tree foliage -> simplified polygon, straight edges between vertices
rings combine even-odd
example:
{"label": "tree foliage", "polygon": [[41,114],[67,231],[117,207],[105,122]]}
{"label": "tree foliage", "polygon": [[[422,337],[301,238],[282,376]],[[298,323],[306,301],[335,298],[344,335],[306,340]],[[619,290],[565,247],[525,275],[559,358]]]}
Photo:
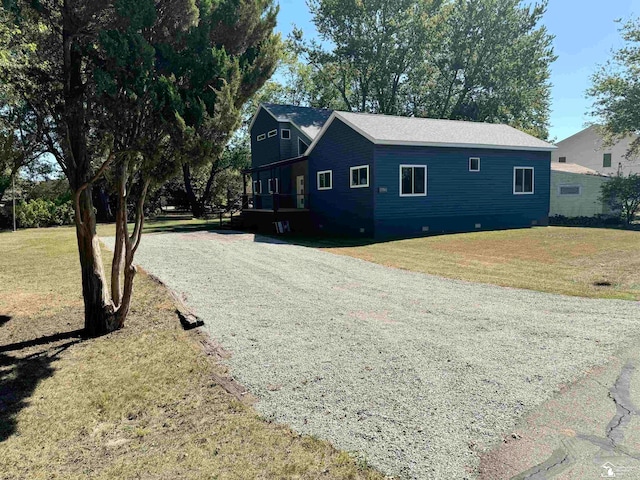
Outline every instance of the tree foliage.
{"label": "tree foliage", "polygon": [[[269,0],[112,0],[104,3],[75,0],[5,1],[0,12],[7,21],[0,29],[0,61],[4,67],[0,73],[4,98],[17,98],[39,122],[39,144],[55,157],[68,180],[72,191],[85,301],[85,330],[92,336],[121,327],[129,311],[135,273],[133,257],[140,243],[144,219],[144,204],[148,190],[173,175],[186,160],[195,162],[218,150],[238,123],[241,100],[264,82],[275,40],[272,34],[274,10]],[[115,249],[109,293],[96,234],[96,223],[91,192],[94,184],[105,175],[117,194]],[[136,212],[130,223],[129,210]]]}
{"label": "tree foliage", "polygon": [[593,105],[591,113],[602,125],[606,144],[612,145],[631,135],[636,135],[626,155],[628,158],[637,157],[640,151],[640,18],[621,24],[620,32],[625,43],[623,47],[613,52],[612,58],[593,75],[591,88],[587,91],[587,95],[593,99]]}
{"label": "tree foliage", "polygon": [[315,68],[314,81],[332,88],[345,110],[463,120],[506,123],[542,138],[548,137],[550,98],[550,65],[555,59],[552,46],[553,38],[540,23],[548,0],[527,7],[518,0],[379,0],[363,2],[358,0],[311,0],[310,5],[321,41],[306,41],[299,30],[293,33],[293,39],[300,53],[308,64]]}
{"label": "tree foliage", "polygon": [[612,210],[621,214],[627,225],[631,223],[640,208],[640,175],[636,174],[631,174],[628,176],[617,175],[601,185],[601,198],[610,206]]}
{"label": "tree foliage", "polygon": [[[178,93],[185,107],[181,120],[184,125],[183,140],[176,154],[182,161],[183,181],[194,216],[202,216],[212,200],[217,175],[234,166],[225,147],[241,123],[243,106],[267,80],[273,73],[280,54],[280,38],[270,34],[275,27],[277,10],[270,0],[244,0],[239,2],[228,1],[223,8],[213,8],[209,1],[200,5],[200,20],[197,26],[179,36],[176,47],[163,50],[163,56],[169,60],[169,72],[174,76],[188,77],[188,81],[178,85]],[[203,188],[197,188],[193,183],[194,176],[200,177],[207,171]],[[224,77],[212,77],[210,72],[225,69],[228,74]],[[207,48],[211,43],[222,48],[215,49]]]}

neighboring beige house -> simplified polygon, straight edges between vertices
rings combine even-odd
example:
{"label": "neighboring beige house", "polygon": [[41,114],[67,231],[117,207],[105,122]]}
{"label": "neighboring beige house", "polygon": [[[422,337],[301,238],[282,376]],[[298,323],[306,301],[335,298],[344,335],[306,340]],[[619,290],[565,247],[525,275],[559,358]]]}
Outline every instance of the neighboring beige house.
{"label": "neighboring beige house", "polygon": [[598,215],[609,214],[611,210],[599,199],[601,185],[610,178],[599,174],[594,170],[572,163],[555,163],[551,162],[550,216],[561,215],[567,217],[576,217],[585,216],[590,217]]}
{"label": "neighboring beige house", "polygon": [[557,150],[552,152],[552,163],[574,163],[591,169],[608,176],[615,175],[619,172],[625,175],[632,173],[640,173],[640,158],[629,160],[624,157],[633,138],[623,140],[611,147],[604,147],[602,137],[597,126],[591,126],[557,143]]}

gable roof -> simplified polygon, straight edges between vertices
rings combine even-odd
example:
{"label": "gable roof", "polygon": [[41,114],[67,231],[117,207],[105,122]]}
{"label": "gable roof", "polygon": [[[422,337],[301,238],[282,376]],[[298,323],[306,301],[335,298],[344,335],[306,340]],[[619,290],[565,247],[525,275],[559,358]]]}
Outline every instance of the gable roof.
{"label": "gable roof", "polygon": [[604,176],[599,173],[595,170],[573,163],[567,163],[551,162],[551,170],[560,172],[582,174],[598,176]]}
{"label": "gable roof", "polygon": [[[288,122],[294,125],[308,137],[312,141],[316,138],[333,112],[333,110],[289,105],[284,105],[265,103],[259,106],[264,109],[278,122]],[[249,127],[250,130],[260,110],[259,108]]]}
{"label": "gable roof", "polygon": [[551,151],[557,148],[553,145],[507,125],[475,122],[446,120],[423,118],[390,116],[386,115],[343,112],[335,111],[304,155],[309,155],[321,137],[337,118],[375,144],[380,145],[394,145],[479,148],[536,151]]}

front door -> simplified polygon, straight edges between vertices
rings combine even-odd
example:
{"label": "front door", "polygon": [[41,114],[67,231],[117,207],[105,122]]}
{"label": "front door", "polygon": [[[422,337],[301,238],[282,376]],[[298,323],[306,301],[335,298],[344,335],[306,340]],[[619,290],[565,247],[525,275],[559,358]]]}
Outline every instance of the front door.
{"label": "front door", "polygon": [[296,181],[297,189],[296,188],[297,196],[297,208],[301,209],[305,209],[305,197],[304,184],[305,184],[303,175],[296,177]]}

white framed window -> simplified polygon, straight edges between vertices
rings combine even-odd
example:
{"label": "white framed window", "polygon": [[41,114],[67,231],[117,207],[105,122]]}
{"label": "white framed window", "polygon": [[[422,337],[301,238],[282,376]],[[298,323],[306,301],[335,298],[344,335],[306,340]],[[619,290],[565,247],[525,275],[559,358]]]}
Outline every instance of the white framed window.
{"label": "white framed window", "polygon": [[324,171],[319,171],[317,174],[317,186],[318,190],[328,190],[332,189],[332,170],[328,170]]}
{"label": "white framed window", "polygon": [[303,155],[306,150],[308,149],[309,145],[301,139],[298,139],[298,156],[299,156]]}
{"label": "white framed window", "polygon": [[358,166],[350,167],[350,188],[363,188],[369,186],[369,165]]}
{"label": "white framed window", "polygon": [[427,165],[400,165],[400,197],[421,196],[427,196]]}
{"label": "white framed window", "polygon": [[480,170],[480,158],[478,157],[470,157],[469,160],[469,171],[472,172],[479,172]]}
{"label": "white framed window", "polygon": [[256,194],[261,194],[262,192],[262,184],[261,180],[258,180],[253,182],[253,193]]}
{"label": "white framed window", "polygon": [[268,138],[276,137],[278,132],[277,129],[275,129],[268,132]]}
{"label": "white framed window", "polygon": [[266,135],[265,134],[261,134],[257,136],[257,140],[258,142],[262,141],[266,139]]}
{"label": "white framed window", "polygon": [[534,194],[534,167],[514,167],[513,193],[517,195],[528,194]]}
{"label": "white framed window", "polygon": [[291,133],[290,129],[282,129],[281,132],[281,139],[289,140],[291,137]]}
{"label": "white framed window", "polygon": [[580,196],[581,194],[581,185],[559,185],[558,188],[558,195],[561,196]]}
{"label": "white framed window", "polygon": [[279,179],[277,178],[272,178],[268,179],[268,190],[270,194],[277,193],[279,193]]}

